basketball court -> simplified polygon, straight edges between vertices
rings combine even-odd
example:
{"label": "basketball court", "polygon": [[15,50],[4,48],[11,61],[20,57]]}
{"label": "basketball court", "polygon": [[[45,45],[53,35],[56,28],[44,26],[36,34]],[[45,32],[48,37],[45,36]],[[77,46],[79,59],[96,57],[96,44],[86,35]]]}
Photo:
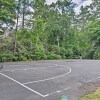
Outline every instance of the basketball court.
{"label": "basketball court", "polygon": [[71,97],[72,94],[70,95],[69,93],[73,92],[73,88],[75,90],[76,87],[80,87],[81,86],[85,83],[86,84],[90,82],[92,82],[96,80],[100,80],[100,61],[82,60],[55,60],[53,61],[43,61],[25,62],[15,62],[4,63],[3,66],[5,66],[1,69],[0,70],[0,100],[52,100],[59,100],[60,96],[64,95],[68,95],[70,98],[72,100]]}

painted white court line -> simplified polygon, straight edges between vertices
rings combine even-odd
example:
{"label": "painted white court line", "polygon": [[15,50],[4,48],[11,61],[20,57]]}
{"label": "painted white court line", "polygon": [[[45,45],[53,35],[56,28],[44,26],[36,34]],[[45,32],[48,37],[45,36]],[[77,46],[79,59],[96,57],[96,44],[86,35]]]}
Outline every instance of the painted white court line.
{"label": "painted white court line", "polygon": [[21,83],[10,77],[2,73],[0,73],[0,75],[1,75],[7,78],[20,85],[25,88],[38,95],[42,97],[45,97],[45,95],[43,95],[40,93],[32,89]]}
{"label": "painted white court line", "polygon": [[22,66],[40,66],[37,64],[16,64],[8,65],[6,64],[7,67],[11,67]]}
{"label": "painted white court line", "polygon": [[[61,90],[59,90],[55,92],[54,92],[44,95],[44,97],[48,97],[48,96],[52,95],[63,92],[64,91],[66,91],[75,87],[82,86],[84,84],[80,83],[77,83],[77,84],[66,88]],[[86,83],[87,83],[97,80],[95,79],[100,79],[100,76],[97,77],[92,79],[85,82]]]}
{"label": "painted white court line", "polygon": [[87,83],[97,80],[95,79],[100,79],[100,75],[99,77],[91,79],[91,80],[86,81],[86,83]]}
{"label": "painted white court line", "polygon": [[[54,77],[41,80],[28,82],[22,84],[28,84],[41,82],[45,81],[52,80],[65,76],[71,73],[72,70],[70,69],[72,68],[66,67],[70,70],[68,72],[62,75],[61,75]],[[60,66],[65,67],[65,66],[60,65]]]}
{"label": "painted white court line", "polygon": [[[63,91],[67,91],[68,89],[71,89],[78,86],[81,86],[83,85],[82,83],[76,83],[76,85],[71,86],[67,87],[65,89],[62,89],[62,90],[57,90],[56,92],[53,92],[45,95],[43,95],[42,94],[13,79],[14,79],[2,73],[0,73],[0,75],[4,76],[4,77],[7,77],[9,79],[15,82],[16,83],[31,91],[34,93],[38,94],[39,96],[41,96],[41,97],[47,97],[48,96],[63,92]],[[62,76],[62,75],[61,76],[53,77],[54,78],[44,79],[44,80],[38,80],[38,83],[39,81],[46,81],[46,80],[51,80],[57,78],[65,76],[65,74]],[[97,79],[100,79],[100,76],[97,77],[87,81],[85,83],[91,82]],[[71,73],[71,68],[60,65],[59,66],[62,66],[63,68],[68,68],[69,69],[69,72],[68,73],[66,73],[66,76],[67,74]],[[38,69],[39,67],[34,69]],[[51,67],[54,67],[54,66],[51,66]],[[44,68],[47,68],[47,67],[44,67]],[[35,82],[33,81],[33,82]],[[56,65],[57,66],[57,65]],[[50,67],[50,66],[49,66]],[[27,70],[27,69],[26,69]]]}
{"label": "painted white court line", "polygon": [[77,84],[66,88],[62,90],[57,90],[59,91],[54,92],[44,95],[44,97],[48,97],[48,96],[52,95],[63,92],[64,91],[66,91],[74,87],[80,86],[82,84]]}
{"label": "painted white court line", "polygon": [[17,71],[21,71],[34,69],[41,69],[48,68],[57,67],[55,66],[46,66],[48,67],[43,67],[31,68],[20,69],[8,70],[4,70],[0,71],[1,72],[10,71],[8,72]]}

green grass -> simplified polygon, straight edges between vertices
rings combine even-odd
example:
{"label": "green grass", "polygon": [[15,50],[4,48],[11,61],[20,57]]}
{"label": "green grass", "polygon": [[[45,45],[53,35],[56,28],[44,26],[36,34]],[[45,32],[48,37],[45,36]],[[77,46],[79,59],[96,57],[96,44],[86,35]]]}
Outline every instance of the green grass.
{"label": "green grass", "polygon": [[90,94],[85,95],[78,100],[100,100],[100,86],[96,91]]}

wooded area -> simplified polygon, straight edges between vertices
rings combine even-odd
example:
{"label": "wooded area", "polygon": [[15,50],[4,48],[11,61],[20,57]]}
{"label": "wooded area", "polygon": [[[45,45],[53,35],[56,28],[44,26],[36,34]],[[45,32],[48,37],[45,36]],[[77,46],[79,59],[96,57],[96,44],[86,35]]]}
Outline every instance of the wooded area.
{"label": "wooded area", "polygon": [[49,5],[47,5],[45,0],[0,0],[0,58],[7,61],[21,61],[32,60],[59,59],[78,59],[81,57],[84,59],[100,59],[100,0],[91,0],[94,1],[90,5],[85,7],[81,6],[81,10],[79,14],[75,13],[74,9],[76,5],[70,0],[59,0],[55,3],[53,3]]}

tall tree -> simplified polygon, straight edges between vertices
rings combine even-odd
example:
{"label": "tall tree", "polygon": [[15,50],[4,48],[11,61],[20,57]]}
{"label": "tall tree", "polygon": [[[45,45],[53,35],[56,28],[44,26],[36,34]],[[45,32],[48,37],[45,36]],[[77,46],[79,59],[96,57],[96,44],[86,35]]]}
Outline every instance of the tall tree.
{"label": "tall tree", "polygon": [[0,27],[2,28],[2,25],[5,24],[7,25],[5,26],[9,25],[7,26],[14,25],[14,19],[16,18],[15,11],[15,7],[14,9],[15,5],[15,0],[8,0],[10,1],[4,0],[0,0],[0,24],[1,26]]}

